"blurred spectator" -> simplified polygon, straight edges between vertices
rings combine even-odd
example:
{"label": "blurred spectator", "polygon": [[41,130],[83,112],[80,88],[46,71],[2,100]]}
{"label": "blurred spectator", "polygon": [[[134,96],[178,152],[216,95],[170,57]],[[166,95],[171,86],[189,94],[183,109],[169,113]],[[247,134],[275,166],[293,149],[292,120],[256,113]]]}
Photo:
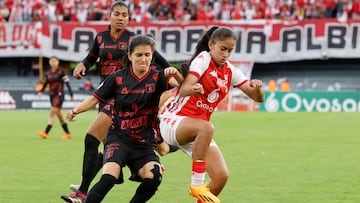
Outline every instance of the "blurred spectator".
{"label": "blurred spectator", "polygon": [[291,89],[288,78],[281,78],[280,80],[279,78],[280,91],[285,92],[290,92],[291,90]]}
{"label": "blurred spectator", "polygon": [[[151,20],[183,22],[200,20],[203,21],[222,20],[243,20],[266,19],[276,19],[288,21],[318,18],[337,18],[344,21],[350,18],[360,18],[360,0],[256,0],[201,0],[197,1],[193,0],[123,0],[129,5],[131,20],[138,22],[145,22]],[[106,21],[109,17],[108,8],[114,0],[0,0],[0,22],[10,21],[11,22],[48,21],[52,22],[61,21],[78,21],[82,22],[91,21]]]}
{"label": "blurred spectator", "polygon": [[81,23],[85,23],[87,21],[88,15],[88,9],[86,8],[84,4],[80,4],[77,9],[76,14],[76,19]]}
{"label": "blurred spectator", "polygon": [[90,77],[87,77],[82,86],[83,87],[80,87],[81,90],[85,90],[87,91],[94,90],[95,88],[93,83]]}
{"label": "blurred spectator", "polygon": [[7,8],[5,2],[1,1],[0,4],[0,24],[1,22],[5,22],[7,21],[10,14],[10,9],[8,9],[8,6]]}
{"label": "blurred spectator", "polygon": [[275,79],[273,78],[268,81],[267,89],[269,92],[273,92],[277,91],[277,83]]}
{"label": "blurred spectator", "polygon": [[22,4],[23,6],[23,20],[24,22],[28,22],[32,20],[32,12],[34,4],[32,0],[24,0]]}
{"label": "blurred spectator", "polygon": [[10,16],[8,21],[11,22],[22,22],[23,20],[23,9],[22,5],[20,1],[16,1],[15,3],[14,1],[11,11]]}
{"label": "blurred spectator", "polygon": [[359,18],[360,16],[360,0],[353,0],[352,3],[351,7],[350,16],[352,18]]}

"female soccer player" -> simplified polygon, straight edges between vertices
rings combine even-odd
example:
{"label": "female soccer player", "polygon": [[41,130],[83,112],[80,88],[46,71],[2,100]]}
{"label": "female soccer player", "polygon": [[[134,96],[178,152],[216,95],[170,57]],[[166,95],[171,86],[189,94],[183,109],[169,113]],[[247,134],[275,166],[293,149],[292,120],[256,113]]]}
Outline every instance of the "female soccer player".
{"label": "female soccer player", "polygon": [[178,85],[177,79],[181,81],[182,75],[174,68],[167,68],[162,70],[152,69],[151,64],[155,41],[149,37],[142,35],[138,35],[130,41],[128,54],[124,61],[124,68],[109,75],[100,85],[93,95],[68,112],[67,117],[71,122],[77,114],[84,112],[92,108],[99,102],[114,98],[114,110],[111,129],[110,128],[106,137],[104,152],[104,157],[103,174],[100,179],[93,187],[87,196],[85,202],[90,203],[101,202],[105,196],[116,183],[123,183],[123,178],[122,169],[128,165],[132,174],[130,180],[141,182],[130,202],[135,203],[146,202],[154,195],[161,182],[162,174],[159,158],[155,152],[158,134],[153,130],[157,128],[158,122],[158,106],[161,94],[172,86]]}
{"label": "female soccer player", "polygon": [[[80,79],[84,76],[87,70],[99,59],[100,73],[101,80],[104,80],[107,76],[121,68],[123,64],[123,58],[126,56],[129,42],[136,34],[126,29],[129,19],[129,9],[127,4],[122,1],[114,1],[110,7],[110,25],[108,29],[98,33],[87,55],[82,62],[78,64],[74,70],[73,75],[75,78]],[[61,198],[67,202],[76,202],[83,201],[86,197],[91,182],[101,167],[103,160],[103,154],[98,152],[98,148],[101,142],[103,142],[112,121],[112,110],[114,103],[114,99],[110,98],[105,101],[100,101],[99,106],[99,112],[96,118],[90,126],[85,136],[85,148],[84,152],[81,183],[78,189],[73,193],[69,195],[62,195]],[[170,67],[170,64],[156,51],[153,53],[154,61],[159,67],[164,68]]]}
{"label": "female soccer player", "polygon": [[[177,145],[192,158],[192,174],[190,188],[190,193],[197,198],[199,202],[212,203],[216,203],[220,202],[217,196],[219,195],[226,183],[228,176],[228,170],[225,161],[219,148],[216,144],[213,138],[214,132],[214,127],[209,120],[213,112],[219,103],[226,95],[229,91],[231,86],[239,88],[252,99],[261,103],[264,99],[264,94],[262,86],[262,81],[256,79],[249,81],[239,69],[234,67],[228,60],[235,45],[237,37],[230,29],[213,27],[205,33],[197,44],[196,51],[190,61],[189,71],[176,97],[168,104],[160,118],[160,126],[161,134],[166,142],[172,145]],[[208,184],[204,183],[206,170],[212,180]]]}
{"label": "female soccer player", "polygon": [[46,72],[46,79],[42,89],[38,92],[38,96],[42,96],[43,92],[49,83],[49,93],[51,106],[50,113],[50,117],[47,125],[44,131],[39,132],[38,135],[44,139],[47,139],[50,131],[53,126],[56,116],[60,122],[65,133],[61,138],[64,139],[70,139],[71,135],[62,113],[62,105],[65,99],[64,88],[64,84],[66,85],[69,91],[71,97],[71,101],[74,101],[73,93],[70,85],[68,76],[64,72],[59,65],[59,59],[53,55],[49,60],[50,70]]}

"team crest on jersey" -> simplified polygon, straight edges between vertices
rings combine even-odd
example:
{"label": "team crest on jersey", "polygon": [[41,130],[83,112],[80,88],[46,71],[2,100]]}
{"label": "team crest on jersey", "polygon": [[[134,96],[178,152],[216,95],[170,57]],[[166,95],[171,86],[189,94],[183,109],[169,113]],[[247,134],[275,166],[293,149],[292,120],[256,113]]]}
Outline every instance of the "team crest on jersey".
{"label": "team crest on jersey", "polygon": [[150,84],[145,84],[145,92],[147,93],[151,93],[155,91],[155,84],[153,83],[148,83]]}
{"label": "team crest on jersey", "polygon": [[97,42],[100,44],[102,41],[102,36],[97,36]]}
{"label": "team crest on jersey", "polygon": [[125,42],[119,42],[118,49],[122,50],[126,50],[127,48],[127,43]]}
{"label": "team crest on jersey", "polygon": [[133,111],[137,111],[138,109],[138,105],[137,104],[133,102],[131,106],[131,107]]}
{"label": "team crest on jersey", "polygon": [[127,87],[123,87],[121,91],[121,94],[128,94],[128,90]]}
{"label": "team crest on jersey", "polygon": [[116,77],[115,82],[116,80],[116,85],[122,85],[123,83],[123,78],[121,77]]}
{"label": "team crest on jersey", "polygon": [[154,65],[152,65],[151,64],[150,69],[155,70],[157,67]]}
{"label": "team crest on jersey", "polygon": [[212,77],[218,78],[217,72],[214,70],[210,72],[209,75],[214,76]]}
{"label": "team crest on jersey", "polygon": [[152,76],[155,81],[158,79],[158,75],[159,75],[157,72],[156,74],[152,74],[154,75]]}
{"label": "team crest on jersey", "polygon": [[219,99],[219,89],[217,89],[215,90],[208,94],[208,95],[207,99],[209,103],[213,103]]}
{"label": "team crest on jersey", "polygon": [[107,53],[107,58],[110,59],[114,58],[113,57],[113,54],[110,52]]}

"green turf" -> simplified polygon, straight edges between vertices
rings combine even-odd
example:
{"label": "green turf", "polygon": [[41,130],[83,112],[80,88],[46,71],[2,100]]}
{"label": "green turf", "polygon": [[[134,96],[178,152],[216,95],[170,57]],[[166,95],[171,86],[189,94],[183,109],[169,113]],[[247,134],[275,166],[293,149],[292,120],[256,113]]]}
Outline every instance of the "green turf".
{"label": "green turf", "polygon": [[[256,113],[244,112],[224,113],[220,112],[213,115],[212,121],[215,126],[215,139],[222,150],[230,171],[230,177],[228,183],[220,196],[223,203],[333,203],[338,202],[345,203],[360,202],[360,129],[359,125],[360,113]],[[37,132],[45,127],[48,117],[48,111],[0,111],[1,128],[0,153],[0,203],[39,203],[62,202],[58,196],[71,192],[67,188],[70,183],[79,183],[81,174],[84,135],[89,125],[96,115],[95,111],[84,113],[78,116],[77,121],[68,125],[74,137],[70,140],[61,140],[62,130],[57,121],[47,140],[43,140],[37,136]],[[194,199],[188,195],[187,190],[190,179],[190,159],[180,151],[161,158],[166,168],[163,181],[157,193],[150,202],[155,203],[195,203]],[[128,202],[138,184],[126,180],[123,185],[116,185],[103,202]]]}

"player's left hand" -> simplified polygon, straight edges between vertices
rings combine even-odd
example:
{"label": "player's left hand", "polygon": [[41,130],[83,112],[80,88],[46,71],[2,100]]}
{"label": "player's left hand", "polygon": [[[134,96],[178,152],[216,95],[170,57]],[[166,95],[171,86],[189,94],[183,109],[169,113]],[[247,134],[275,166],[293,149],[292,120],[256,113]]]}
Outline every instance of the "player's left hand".
{"label": "player's left hand", "polygon": [[249,86],[253,88],[262,88],[262,81],[257,79],[254,79],[250,81]]}
{"label": "player's left hand", "polygon": [[177,74],[178,70],[176,68],[172,67],[169,67],[165,69],[164,72],[164,73],[166,77],[175,76]]}

